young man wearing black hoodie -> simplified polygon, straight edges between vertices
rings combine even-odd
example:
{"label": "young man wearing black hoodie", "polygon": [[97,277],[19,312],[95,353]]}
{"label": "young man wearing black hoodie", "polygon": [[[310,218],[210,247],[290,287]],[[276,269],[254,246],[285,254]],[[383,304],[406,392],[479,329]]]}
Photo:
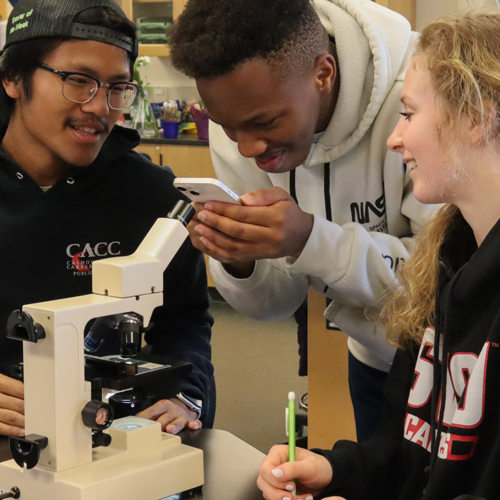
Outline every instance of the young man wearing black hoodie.
{"label": "young man wearing black hoodie", "polygon": [[[172,184],[174,177],[171,171],[155,166],[133,150],[141,142],[137,132],[114,126],[123,109],[131,104],[139,88],[129,81],[138,50],[134,27],[113,0],[21,0],[11,14],[7,30],[7,43],[0,59],[1,99],[0,197],[0,323],[5,325],[9,313],[27,304],[91,293],[92,262],[106,257],[133,253],[157,218],[165,217],[181,196]],[[193,428],[212,425],[214,388],[210,341],[212,319],[207,310],[209,304],[204,262],[201,254],[186,241],[164,274],[164,305],[156,309],[151,320],[153,325],[144,338],[154,353],[192,362],[193,373],[171,382],[159,402],[142,412],[141,416],[159,421],[167,432],[176,433],[186,426]],[[6,339],[4,333],[0,338],[0,423],[0,434],[24,435],[23,383],[8,376],[9,366],[22,361],[22,343]]]}

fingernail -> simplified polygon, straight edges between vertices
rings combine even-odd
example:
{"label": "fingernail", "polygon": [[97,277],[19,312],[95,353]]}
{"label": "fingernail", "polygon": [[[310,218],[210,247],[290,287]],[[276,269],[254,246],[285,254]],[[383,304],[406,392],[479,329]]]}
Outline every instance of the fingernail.
{"label": "fingernail", "polygon": [[206,214],[202,211],[197,214],[198,219],[199,219],[203,221],[207,220],[206,219]]}
{"label": "fingernail", "polygon": [[204,209],[211,211],[213,211],[213,207],[210,203],[207,203],[204,205]]}
{"label": "fingernail", "polygon": [[194,425],[195,429],[200,429],[202,426],[200,422],[195,422]]}
{"label": "fingernail", "polygon": [[285,486],[285,488],[286,490],[291,492],[294,491],[295,487],[294,485],[289,484]]}
{"label": "fingernail", "polygon": [[307,496],[306,496],[305,500],[313,500],[313,496],[309,495]]}
{"label": "fingernail", "polygon": [[282,470],[280,469],[275,469],[271,471],[273,475],[277,478],[279,478],[283,477],[284,474]]}
{"label": "fingernail", "polygon": [[21,436],[25,436],[26,432],[25,429],[21,429]]}
{"label": "fingernail", "polygon": [[177,431],[178,430],[176,426],[172,425],[167,427],[167,431],[170,433],[175,434]]}
{"label": "fingernail", "polygon": [[246,194],[240,198],[246,204],[251,204],[253,200],[254,199],[252,195],[248,194]]}
{"label": "fingernail", "polygon": [[292,500],[288,497],[283,497],[283,499],[281,500]]}

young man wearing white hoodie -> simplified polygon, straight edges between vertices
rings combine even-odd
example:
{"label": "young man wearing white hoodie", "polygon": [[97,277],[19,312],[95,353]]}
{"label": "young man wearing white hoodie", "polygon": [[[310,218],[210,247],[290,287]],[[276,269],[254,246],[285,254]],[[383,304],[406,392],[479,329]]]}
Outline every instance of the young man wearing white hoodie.
{"label": "young man wearing white hoodie", "polygon": [[401,88],[413,43],[410,25],[402,16],[367,0],[218,0],[189,0],[171,35],[173,65],[195,79],[210,118],[210,148],[217,177],[242,197],[243,206],[211,202],[200,208],[190,233],[195,246],[210,255],[210,270],[218,290],[231,305],[243,313],[262,320],[274,320],[291,316],[304,301],[310,285],[332,300],[324,315],[349,335],[350,381],[359,439],[364,440],[375,428],[381,403],[384,375],[389,369],[395,351],[365,318],[364,309],[378,298],[394,278],[395,267],[409,256],[413,236],[428,219],[433,209],[420,204],[413,198],[411,181],[400,156],[386,149],[386,141],[399,119]]}

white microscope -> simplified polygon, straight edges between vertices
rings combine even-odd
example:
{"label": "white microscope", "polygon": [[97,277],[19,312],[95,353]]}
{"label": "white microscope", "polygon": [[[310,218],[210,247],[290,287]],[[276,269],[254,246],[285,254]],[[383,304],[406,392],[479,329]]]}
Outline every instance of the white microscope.
{"label": "white microscope", "polygon": [[[0,464],[0,494],[14,490],[22,500],[106,500],[113,498],[124,500],[156,500],[200,486],[204,483],[202,451],[182,444],[180,437],[162,433],[160,423],[134,417],[125,417],[113,421],[112,410],[98,399],[93,398],[91,382],[85,380],[84,330],[90,320],[111,315],[135,313],[147,327],[154,309],[163,303],[163,272],[188,236],[186,226],[195,212],[187,202],[179,201],[167,218],[158,219],[135,253],[129,256],[106,259],[95,262],[93,268],[93,293],[89,295],[28,305],[11,315],[8,326],[9,336],[24,341],[25,418],[26,438],[10,438],[10,446],[14,459]],[[155,372],[157,366],[145,367]]]}

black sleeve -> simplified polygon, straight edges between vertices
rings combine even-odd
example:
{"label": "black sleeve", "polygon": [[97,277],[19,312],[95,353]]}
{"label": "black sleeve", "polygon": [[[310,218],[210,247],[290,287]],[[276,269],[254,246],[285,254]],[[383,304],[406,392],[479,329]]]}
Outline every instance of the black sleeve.
{"label": "black sleeve", "polygon": [[214,370],[211,361],[211,328],[213,324],[213,317],[208,313],[209,299],[205,262],[202,253],[195,249],[188,238],[182,246],[164,273],[164,304],[155,310],[151,319],[153,326],[146,332],[145,341],[153,347],[151,353],[191,362],[193,369],[191,374],[169,381],[166,391],[162,394],[162,398],[171,398],[181,391],[192,397],[203,401],[203,409],[201,417],[205,427],[212,427],[215,410],[215,386],[213,378]]}
{"label": "black sleeve", "polygon": [[384,391],[384,408],[380,425],[373,437],[360,444],[350,441],[338,441],[332,450],[311,450],[328,458],[333,470],[333,479],[321,494],[320,498],[336,495],[352,500],[388,500],[397,498],[405,481],[405,473],[401,446],[403,438],[406,405],[413,378],[415,362],[415,353],[411,350],[398,350],[395,357]]}

